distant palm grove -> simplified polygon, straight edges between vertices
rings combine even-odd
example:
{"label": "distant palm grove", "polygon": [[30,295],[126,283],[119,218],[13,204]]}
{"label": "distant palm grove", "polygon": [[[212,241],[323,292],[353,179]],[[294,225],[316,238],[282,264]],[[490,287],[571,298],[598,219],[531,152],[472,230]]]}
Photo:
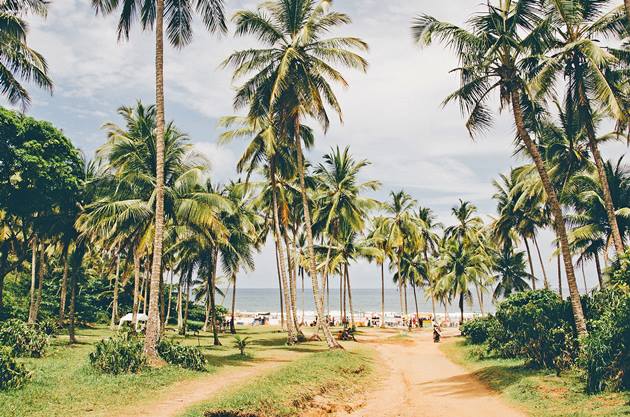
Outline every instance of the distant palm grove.
{"label": "distant palm grove", "polygon": [[[150,364],[158,363],[158,346],[169,323],[181,333],[191,332],[190,322],[200,322],[218,345],[224,322],[235,334],[235,304],[242,274],[255,269],[255,253],[272,244],[277,268],[278,304],[287,345],[303,342],[305,325],[298,308],[300,282],[310,281],[316,316],[315,333],[332,349],[340,347],[327,314],[331,287],[340,288],[344,326],[355,328],[352,285],[371,280],[384,291],[391,278],[400,295],[400,315],[410,324],[419,317],[418,296],[430,299],[432,319],[456,304],[461,325],[473,301],[486,316],[493,304],[518,293],[538,290],[566,304],[574,344],[591,348],[606,311],[594,307],[590,300],[614,288],[614,299],[630,310],[630,261],[624,253],[630,237],[630,169],[623,158],[607,160],[600,150],[610,141],[630,141],[630,4],[615,0],[496,0],[481,5],[461,27],[421,13],[409,17],[410,37],[399,42],[415,42],[421,55],[424,48],[446,47],[454,53],[453,72],[461,85],[447,97],[425,98],[461,107],[466,128],[473,139],[489,130],[499,111],[508,114],[513,125],[514,152],[520,165],[495,177],[496,213],[485,217],[471,201],[453,201],[451,217],[443,219],[404,189],[383,190],[379,178],[366,178],[369,161],[334,143],[321,159],[308,158],[315,141],[324,141],[332,119],[344,120],[337,90],[348,86],[347,71],[368,72],[368,45],[359,37],[338,35],[350,29],[351,17],[334,9],[332,0],[272,0],[225,17],[223,0],[91,0],[96,16],[115,14],[119,41],[129,42],[134,26],[155,34],[155,102],[147,103],[130,96],[103,127],[103,140],[93,156],[83,155],[57,126],[25,115],[31,103],[29,87],[54,91],[44,52],[29,48],[27,18],[47,14],[48,0],[0,0],[0,93],[9,106],[0,109],[0,319],[19,319],[31,324],[52,319],[67,329],[70,342],[75,344],[77,327],[96,322],[117,326],[121,317],[130,312],[133,326],[146,314],[143,348]],[[256,43],[225,57],[221,67],[234,76],[234,114],[221,118],[219,143],[245,143],[237,165],[238,176],[223,185],[214,180],[208,159],[194,148],[184,126],[169,118],[164,103],[165,42],[182,49],[192,41],[193,19],[199,19],[210,33],[230,33]],[[621,375],[619,386],[630,386],[627,323],[613,339],[625,341],[620,354],[609,354]],[[366,260],[374,264],[372,276],[351,277],[351,264]],[[545,230],[553,235],[551,267],[540,237]],[[585,270],[598,282],[597,288],[586,288]],[[229,287],[231,306],[222,306],[224,288]],[[389,195],[383,202],[374,197],[378,189]],[[385,306],[382,300],[379,325],[384,326]]]}

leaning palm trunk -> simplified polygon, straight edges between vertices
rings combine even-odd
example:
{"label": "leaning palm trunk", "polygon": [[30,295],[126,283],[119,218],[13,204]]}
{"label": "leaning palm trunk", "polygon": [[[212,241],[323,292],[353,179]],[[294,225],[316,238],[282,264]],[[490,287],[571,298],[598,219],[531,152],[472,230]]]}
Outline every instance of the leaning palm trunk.
{"label": "leaning palm trunk", "polygon": [[347,284],[348,300],[350,312],[350,318],[351,328],[355,328],[355,319],[352,298],[350,279],[347,263],[344,267],[345,273],[346,282]]}
{"label": "leaning palm trunk", "polygon": [[464,292],[460,293],[459,300],[460,316],[460,325],[463,325],[464,321]]}
{"label": "leaning palm trunk", "polygon": [[301,333],[298,320],[297,303],[297,280],[295,266],[297,263],[297,258],[291,249],[291,244],[285,227],[283,236],[285,243],[287,254],[287,262],[289,274],[289,290],[291,310],[294,328],[297,336]]}
{"label": "leaning palm trunk", "polygon": [[217,311],[216,306],[215,299],[216,277],[216,273],[218,261],[218,248],[214,248],[212,256],[212,262],[210,285],[208,289],[210,297],[211,320],[213,335],[213,343],[216,347],[221,345],[218,335]]}
{"label": "leaning palm trunk", "polygon": [[281,322],[281,327],[283,331],[286,330],[284,313],[283,288],[280,267],[279,255],[278,250],[277,241],[275,238],[275,228],[274,231],[274,244],[276,263],[277,274],[278,278],[279,292],[280,314]]}
{"label": "leaning palm trunk", "polygon": [[183,308],[182,289],[182,280],[184,276],[184,272],[180,270],[180,274],[178,282],[177,307],[176,305],[177,311],[177,327],[178,333],[181,333],[183,328],[183,311],[182,306]]}
{"label": "leaning palm trunk", "polygon": [[116,272],[113,287],[112,311],[111,315],[110,326],[111,329],[114,329],[116,325],[116,321],[118,314],[118,296],[119,286],[120,264],[120,256],[121,255],[117,254],[116,265]]}
{"label": "leaning palm trunk", "polygon": [[537,253],[543,274],[544,286],[545,289],[549,289],[549,283],[544,264],[541,254],[539,246],[535,235],[534,234],[533,239],[533,240]]}
{"label": "leaning palm trunk", "polygon": [[415,308],[415,312],[416,322],[419,322],[419,314],[417,296],[416,287],[415,283],[412,282],[413,292]]}
{"label": "leaning palm trunk", "polygon": [[233,286],[232,287],[231,313],[230,328],[230,330],[231,334],[236,334],[235,325],[235,310],[236,288],[236,275],[234,272],[232,279]]}
{"label": "leaning palm trunk", "polygon": [[77,342],[75,334],[76,305],[77,279],[77,270],[72,270],[70,278],[70,292],[69,317],[69,324],[68,329],[69,343],[74,344]]}
{"label": "leaning palm trunk", "polygon": [[156,171],[155,194],[155,224],[152,267],[148,315],[144,347],[145,352],[151,361],[158,360],[157,345],[160,336],[159,293],[162,268],[162,254],[164,219],[164,110],[163,35],[164,0],[156,0],[155,30],[156,34],[155,43],[156,95]]}
{"label": "leaning palm trunk", "polygon": [[68,282],[69,262],[69,244],[67,241],[64,245],[62,255],[64,261],[64,265],[62,278],[61,282],[60,297],[59,323],[62,323],[65,319],[65,311],[67,300],[67,286]]}
{"label": "leaning palm trunk", "polygon": [[32,239],[31,273],[30,298],[29,310],[28,323],[30,324],[34,323],[34,317],[36,290],[36,278],[37,256],[37,237],[35,234]]}
{"label": "leaning palm trunk", "polygon": [[425,262],[427,266],[427,272],[426,270],[429,280],[429,284],[431,291],[431,295],[432,309],[433,319],[436,320],[436,310],[435,303],[434,286],[433,277],[431,273],[428,268],[429,268],[429,261],[427,252],[426,247],[424,251],[424,256]]}
{"label": "leaning palm trunk", "polygon": [[604,284],[600,262],[598,253],[594,253],[594,258],[598,280],[600,287],[600,289],[604,289]]}
{"label": "leaning palm trunk", "polygon": [[297,149],[298,169],[305,221],[304,223],[307,237],[307,246],[311,279],[312,279],[312,289],[319,325],[324,334],[328,347],[332,349],[341,347],[335,339],[330,331],[328,324],[324,318],[324,310],[319,293],[320,288],[316,264],[312,227],[308,197],[306,193],[305,177],[300,131],[299,126],[299,122],[296,121],[295,138]]}
{"label": "leaning palm trunk", "polygon": [[525,121],[520,104],[520,92],[515,89],[511,93],[512,109],[519,138],[523,141],[529,153],[533,159],[537,170],[539,174],[552,211],[554,227],[559,240],[565,268],[570,294],[573,313],[577,330],[580,335],[587,335],[587,330],[585,320],[575,276],[569,245],[565,223],[560,205],[554,188],[547,172],[542,158],[538,149],[527,132]]}
{"label": "leaning palm trunk", "polygon": [[557,259],[557,265],[558,285],[559,295],[562,300],[563,297],[563,289],[562,280],[561,261],[562,263],[559,245],[557,242],[556,244],[558,252]]}
{"label": "leaning palm trunk", "polygon": [[132,318],[132,322],[134,329],[137,329],[137,321],[139,305],[139,301],[140,275],[140,266],[141,256],[139,248],[136,248],[133,255],[134,269],[134,280],[133,295]]}
{"label": "leaning palm trunk", "polygon": [[280,274],[282,285],[282,294],[284,302],[287,330],[287,343],[290,345],[295,343],[296,337],[292,312],[289,284],[286,275],[285,265],[287,265],[284,252],[283,246],[281,243],[281,233],[279,225],[279,216],[276,185],[275,168],[272,164],[270,168],[271,172],[273,215],[274,238],[278,256],[278,269]]}
{"label": "leaning palm trunk", "polygon": [[523,235],[524,242],[526,249],[531,276],[532,285],[532,289],[536,291],[536,280],[534,272],[533,263],[532,259],[531,252],[527,238]]}
{"label": "leaning palm trunk", "polygon": [[385,327],[385,306],[384,308],[385,301],[384,280],[384,263],[380,263],[381,271],[381,314],[380,327],[383,328]]}

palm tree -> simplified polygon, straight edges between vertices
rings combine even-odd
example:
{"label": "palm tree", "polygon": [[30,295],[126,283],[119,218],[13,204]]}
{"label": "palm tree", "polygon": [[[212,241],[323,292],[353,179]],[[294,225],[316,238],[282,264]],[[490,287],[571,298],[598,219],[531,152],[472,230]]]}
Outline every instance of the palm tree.
{"label": "palm tree", "polygon": [[[418,219],[420,228],[420,235],[422,243],[421,252],[422,250],[425,265],[424,270],[426,273],[425,279],[428,284],[428,287],[431,288],[435,285],[432,272],[430,271],[431,263],[429,259],[430,255],[434,255],[437,253],[439,242],[439,235],[435,230],[443,227],[441,223],[437,222],[435,216],[430,208],[420,207],[415,217]],[[430,293],[432,305],[432,313],[434,318],[436,317],[435,302],[435,297],[432,291]]]}
{"label": "palm tree", "polygon": [[0,2],[0,93],[12,104],[20,104],[24,110],[30,105],[31,99],[28,92],[18,79],[34,84],[52,93],[53,83],[49,77],[47,63],[42,55],[29,47],[27,43],[28,27],[23,18],[25,14],[31,13],[44,17],[46,16],[49,2],[44,0],[15,0]]}
{"label": "palm tree", "polygon": [[362,40],[353,37],[323,38],[326,33],[336,26],[349,23],[350,19],[347,15],[329,10],[330,0],[276,0],[261,4],[256,11],[238,11],[234,17],[237,35],[255,35],[266,47],[234,52],[224,63],[235,67],[234,75],[235,79],[254,74],[238,89],[234,103],[236,108],[248,106],[250,116],[259,117],[265,114],[278,123],[278,136],[292,143],[297,155],[297,165],[303,202],[309,266],[315,303],[319,321],[329,348],[339,347],[323,319],[324,310],[319,293],[320,289],[315,257],[311,216],[306,189],[301,130],[303,120],[308,117],[314,118],[327,130],[329,122],[326,106],[331,107],[341,118],[341,108],[332,88],[330,81],[346,86],[347,82],[342,75],[332,64],[340,63],[348,67],[365,70],[368,62],[350,49],[365,51],[368,47]]}
{"label": "palm tree", "polygon": [[[164,18],[167,22],[166,34],[171,45],[177,48],[184,47],[192,41],[192,3],[175,0],[91,0],[97,14],[112,14],[119,6],[121,10],[118,27],[118,39],[128,39],[130,31],[135,19],[138,17],[143,30],[155,30],[155,56],[156,122],[155,134],[156,138],[155,225],[151,279],[151,290],[149,300],[149,310],[145,340],[145,351],[153,361],[157,358],[157,343],[160,336],[159,294],[162,270],[162,252],[164,229],[164,135],[165,129],[164,94]],[[222,0],[197,0],[195,10],[200,16],[206,28],[211,32],[226,31]]]}
{"label": "palm tree", "polygon": [[577,122],[585,129],[590,151],[596,166],[612,234],[612,239],[617,253],[623,252],[623,242],[619,229],[610,190],[607,183],[603,160],[600,153],[596,133],[596,120],[595,109],[602,110],[615,119],[622,121],[627,118],[627,112],[623,102],[622,92],[617,89],[615,77],[608,76],[617,68],[629,68],[630,62],[625,50],[616,49],[609,45],[602,45],[602,36],[622,38],[627,34],[623,23],[626,18],[622,7],[617,7],[611,11],[603,10],[610,7],[611,1],[579,0],[564,2],[549,2],[554,19],[552,30],[554,39],[549,48],[548,56],[543,61],[539,72],[530,84],[539,95],[554,95],[555,78],[564,77],[566,87],[565,100],[575,106]]}
{"label": "palm tree", "polygon": [[379,268],[381,277],[381,306],[380,327],[385,328],[385,289],[384,266],[385,261],[391,252],[389,243],[386,238],[386,228],[384,224],[386,220],[384,217],[379,216],[373,218],[371,222],[371,228],[367,234],[366,244],[373,248],[373,256],[365,256],[368,261],[374,260]]}
{"label": "palm tree", "polygon": [[522,69],[531,68],[533,58],[545,50],[545,38],[540,35],[547,32],[551,21],[540,17],[539,1],[519,1],[505,0],[497,6],[488,4],[483,12],[468,20],[473,30],[468,30],[449,23],[441,22],[430,16],[423,15],[416,18],[413,27],[415,41],[423,45],[430,45],[434,37],[444,41],[455,50],[460,62],[457,70],[461,76],[462,86],[449,96],[444,102],[459,101],[463,110],[469,114],[466,125],[471,135],[489,127],[492,120],[492,114],[486,105],[494,90],[498,89],[502,109],[511,104],[518,140],[523,143],[534,163],[542,182],[553,217],[554,228],[559,240],[569,287],[573,312],[578,332],[582,335],[587,333],[586,326],[573,266],[564,218],[559,201],[543,159],[528,130],[533,123],[527,110],[537,106],[527,94],[528,75]]}
{"label": "palm tree", "polygon": [[508,296],[514,292],[523,291],[530,289],[530,287],[526,280],[531,279],[533,283],[533,278],[530,274],[526,272],[526,268],[524,256],[524,252],[515,252],[510,245],[503,245],[498,251],[494,251],[493,256],[492,270],[495,272],[494,278],[498,283],[494,291],[493,296],[493,300],[499,300]]}

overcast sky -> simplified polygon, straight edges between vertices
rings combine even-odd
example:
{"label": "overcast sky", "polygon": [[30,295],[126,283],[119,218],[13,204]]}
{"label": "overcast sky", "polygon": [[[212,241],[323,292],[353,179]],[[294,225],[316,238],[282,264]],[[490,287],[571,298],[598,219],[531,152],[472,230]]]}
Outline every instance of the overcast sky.
{"label": "overcast sky", "polygon": [[[457,64],[452,54],[438,45],[422,50],[412,43],[410,27],[412,18],[421,12],[459,24],[478,9],[480,2],[473,0],[436,1],[432,0],[337,0],[334,7],[349,14],[354,22],[338,32],[360,37],[370,44],[368,74],[345,71],[351,87],[338,92],[344,111],[344,124],[333,123],[327,135],[319,135],[309,158],[315,161],[333,145],[349,146],[356,157],[369,159],[373,163],[365,172],[365,179],[378,179],[384,184],[376,196],[384,199],[391,190],[406,189],[421,205],[433,208],[445,224],[451,222],[449,211],[459,198],[473,201],[484,215],[493,215],[494,209],[492,179],[522,162],[512,157],[512,126],[508,116],[499,117],[489,133],[473,142],[468,137],[463,120],[456,105],[441,107],[442,99],[457,86],[457,76],[448,72]],[[116,42],[116,18],[95,17],[88,0],[52,0],[47,20],[31,19],[30,45],[46,56],[55,85],[54,95],[50,96],[33,90],[34,102],[28,112],[34,116],[52,121],[89,156],[106,138],[100,127],[107,121],[118,121],[114,110],[121,105],[132,105],[138,98],[149,104],[154,101],[153,39],[151,34],[134,31],[129,42]],[[180,51],[167,49],[165,57],[166,116],[191,136],[198,150],[204,153],[212,163],[214,179],[223,182],[235,177],[235,162],[243,147],[243,143],[221,146],[215,142],[220,131],[216,127],[218,117],[233,114],[231,106],[234,91],[229,70],[219,69],[219,63],[233,51],[254,44],[251,39],[234,39],[231,33],[220,37],[206,34],[197,21],[194,43]],[[257,258],[257,268],[240,282],[243,287],[273,287],[276,281],[273,251],[266,249]],[[353,288],[377,288],[379,284],[376,266],[362,263],[352,267]],[[235,10],[255,7],[256,1],[226,0],[227,14],[231,17]],[[543,256],[547,260],[551,254],[549,233],[542,234]],[[608,155],[617,157],[626,149],[617,144],[604,150]],[[547,263],[554,281],[553,265]]]}

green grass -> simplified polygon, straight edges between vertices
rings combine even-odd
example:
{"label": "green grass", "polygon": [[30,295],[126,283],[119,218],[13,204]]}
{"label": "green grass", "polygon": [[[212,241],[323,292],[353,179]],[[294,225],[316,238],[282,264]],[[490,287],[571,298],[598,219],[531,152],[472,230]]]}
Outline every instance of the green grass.
{"label": "green grass", "polygon": [[440,348],[450,359],[472,371],[474,375],[494,390],[499,392],[510,402],[534,417],[589,417],[593,416],[604,417],[630,416],[630,393],[604,393],[597,395],[587,395],[584,390],[584,382],[576,371],[566,371],[559,377],[552,371],[527,369],[522,360],[491,358],[479,359],[480,347],[469,345],[462,339],[441,344]]}
{"label": "green grass", "polygon": [[201,333],[199,337],[190,335],[185,339],[171,331],[167,332],[167,337],[189,345],[199,345],[208,359],[208,372],[194,372],[171,366],[165,366],[158,369],[149,369],[138,374],[112,376],[99,373],[90,368],[87,357],[97,341],[113,334],[108,328],[99,327],[92,329],[81,329],[78,333],[79,344],[72,346],[67,345],[67,336],[62,335],[52,340],[44,358],[22,359],[33,374],[32,380],[21,389],[0,391],[0,417],[38,417],[97,416],[111,415],[117,408],[148,401],[159,391],[176,382],[202,377],[225,367],[239,366],[245,361],[255,361],[263,357],[276,356],[300,352],[315,352],[324,348],[322,343],[308,343],[293,347],[285,347],[285,335],[273,327],[239,328],[239,335],[251,338],[244,357],[240,355],[231,335],[221,335],[222,346],[212,346],[212,336],[208,333]]}
{"label": "green grass", "polygon": [[311,405],[315,397],[325,398],[325,402],[339,404],[347,400],[360,389],[364,388],[373,370],[372,359],[369,351],[354,346],[352,350],[338,350],[321,352],[304,357],[266,376],[237,389],[226,393],[212,401],[200,404],[188,410],[183,417],[221,416],[261,415],[280,417],[295,416]]}

